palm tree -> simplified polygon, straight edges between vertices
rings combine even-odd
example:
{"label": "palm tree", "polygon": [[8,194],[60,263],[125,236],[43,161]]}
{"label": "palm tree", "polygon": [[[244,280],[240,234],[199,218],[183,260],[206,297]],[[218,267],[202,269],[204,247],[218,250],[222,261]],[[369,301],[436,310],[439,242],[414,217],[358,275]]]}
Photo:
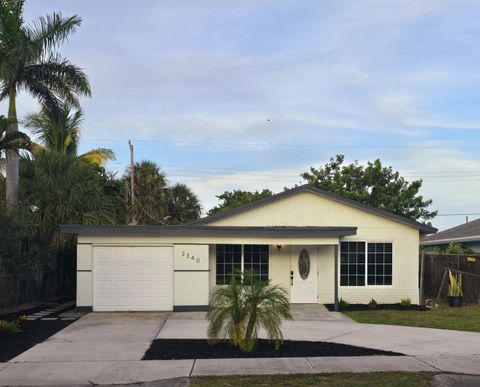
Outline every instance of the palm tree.
{"label": "palm tree", "polygon": [[[76,109],[65,103],[58,108],[51,108],[47,106],[43,106],[40,112],[28,115],[24,123],[25,127],[32,129],[39,143],[34,143],[32,147],[32,153],[36,158],[42,152],[48,151],[56,153],[63,156],[77,156],[80,134],[80,126],[83,120],[83,113],[80,108]],[[112,150],[104,148],[96,148],[78,156],[79,158],[96,165],[103,165],[106,161],[116,159]]]}
{"label": "palm tree", "polygon": [[196,220],[200,217],[201,211],[201,206],[198,198],[188,186],[184,184],[178,183],[169,188],[167,193],[168,197],[168,212],[171,217],[169,223],[180,224]]}
{"label": "palm tree", "polygon": [[[166,222],[168,213],[167,206],[167,191],[168,187],[165,173],[161,171],[159,166],[155,162],[144,160],[134,164],[134,195],[135,199],[129,210],[132,224],[162,224]],[[131,170],[127,169],[124,175],[124,181],[130,182]]]}
{"label": "palm tree", "polygon": [[286,291],[280,287],[261,280],[252,272],[245,272],[242,281],[241,276],[233,276],[230,284],[226,286],[217,286],[210,297],[210,308],[207,316],[209,321],[208,334],[211,342],[215,342],[221,339],[230,339],[233,345],[238,346],[241,350],[249,352],[253,351],[258,340],[258,331],[262,327],[266,330],[268,337],[276,342],[276,349],[280,349],[283,339],[281,328],[282,319],[291,319],[290,306]]}
{"label": "palm tree", "polygon": [[18,152],[19,149],[31,150],[31,143],[29,137],[25,133],[19,132],[9,132],[8,127],[10,123],[8,119],[4,116],[0,114],[0,161],[3,165],[2,153],[10,151]]}
{"label": "palm tree", "polygon": [[[87,78],[82,70],[57,53],[57,48],[81,23],[81,19],[77,15],[65,18],[60,13],[55,13],[39,18],[29,26],[24,23],[23,14],[25,0],[0,0],[0,100],[8,99],[8,117],[11,122],[7,131],[18,132],[16,101],[17,95],[20,90],[25,90],[43,104],[52,107],[58,106],[61,101],[65,101],[74,106],[78,106],[78,96],[83,95],[90,96],[91,92]],[[19,162],[18,153],[9,149],[6,167],[7,186],[6,191],[7,202],[11,205],[15,205],[18,200],[18,184]]]}

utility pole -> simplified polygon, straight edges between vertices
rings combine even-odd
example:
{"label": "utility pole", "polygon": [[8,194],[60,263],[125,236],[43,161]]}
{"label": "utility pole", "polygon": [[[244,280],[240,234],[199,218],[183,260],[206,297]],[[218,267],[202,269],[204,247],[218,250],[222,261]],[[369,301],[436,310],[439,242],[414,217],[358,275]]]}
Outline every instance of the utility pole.
{"label": "utility pole", "polygon": [[[134,188],[135,190],[134,181],[134,147],[131,141],[129,140],[128,142],[130,150],[130,170],[131,174],[130,179],[130,190],[131,188],[130,195],[130,202],[131,206],[133,206],[135,198]],[[135,222],[135,217],[132,213],[132,224],[136,223]]]}

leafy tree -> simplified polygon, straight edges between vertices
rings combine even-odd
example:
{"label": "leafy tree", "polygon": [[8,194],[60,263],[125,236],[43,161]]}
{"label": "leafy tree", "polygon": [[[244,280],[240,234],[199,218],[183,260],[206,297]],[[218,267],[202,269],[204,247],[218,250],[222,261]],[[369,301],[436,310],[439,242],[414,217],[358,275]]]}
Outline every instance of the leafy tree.
{"label": "leafy tree", "polygon": [[325,165],[318,168],[311,167],[309,171],[302,173],[301,177],[309,183],[327,191],[370,205],[413,220],[428,221],[436,216],[437,211],[431,211],[427,208],[432,204],[432,200],[426,200],[418,193],[422,185],[422,179],[409,182],[391,167],[384,167],[379,159],[372,162],[368,162],[366,166],[362,166],[356,161],[350,164],[344,164],[344,155],[338,155]]}
{"label": "leafy tree", "polygon": [[[134,195],[135,199],[133,203],[129,208],[130,219],[133,224],[162,224],[167,221],[166,217],[168,216],[167,193],[168,186],[165,174],[155,162],[144,160],[134,164]],[[128,167],[123,178],[129,185],[130,182],[131,170]],[[129,196],[129,204],[131,199]]]}
{"label": "leafy tree", "polygon": [[273,195],[272,191],[268,189],[264,189],[261,191],[254,191],[254,192],[238,190],[229,191],[225,191],[223,194],[216,196],[220,201],[220,204],[211,209],[208,213],[208,215],[212,215],[216,214],[221,213],[227,210],[238,207],[245,204],[269,197]]}
{"label": "leafy tree", "polygon": [[176,224],[180,224],[193,221],[199,218],[201,213],[201,206],[198,198],[188,186],[184,184],[178,183],[168,188],[167,193],[167,207],[169,219],[169,223]]}
{"label": "leafy tree", "polygon": [[[52,108],[59,105],[60,101],[65,101],[74,106],[78,106],[78,95],[90,95],[90,87],[86,76],[82,70],[58,54],[57,49],[81,23],[81,19],[77,16],[65,18],[60,13],[55,13],[39,18],[30,25],[26,25],[23,18],[24,0],[0,0],[0,100],[8,99],[8,117],[11,121],[8,132],[18,132],[16,101],[18,92],[22,90],[26,91],[40,102]],[[6,165],[6,192],[7,202],[11,205],[16,205],[18,198],[19,157],[15,150],[9,150]]]}
{"label": "leafy tree", "polygon": [[258,332],[260,328],[264,328],[269,338],[275,341],[277,350],[281,346],[283,339],[281,328],[282,319],[291,319],[289,299],[285,290],[276,285],[271,285],[267,282],[261,281],[251,272],[244,272],[244,281],[233,275],[231,282],[228,286],[219,286],[215,288],[210,298],[210,308],[207,316],[209,321],[208,334],[211,342],[228,339],[242,350],[249,352],[253,351],[258,341]]}
{"label": "leafy tree", "polygon": [[[77,156],[80,137],[80,128],[83,118],[83,113],[80,108],[76,109],[67,104],[63,104],[59,107],[51,108],[47,106],[43,106],[40,112],[28,115],[24,123],[25,127],[32,129],[39,143],[34,143],[32,149],[32,153],[36,158],[42,152],[46,151],[53,152],[65,156]],[[107,160],[115,160],[115,155],[111,149],[101,148],[96,148],[78,156],[78,157],[99,166],[104,165]]]}

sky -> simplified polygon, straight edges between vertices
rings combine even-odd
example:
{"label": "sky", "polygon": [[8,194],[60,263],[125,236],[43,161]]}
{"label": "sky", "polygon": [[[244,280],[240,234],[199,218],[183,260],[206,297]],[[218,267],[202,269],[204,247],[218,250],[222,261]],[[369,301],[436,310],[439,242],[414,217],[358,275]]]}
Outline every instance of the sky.
{"label": "sky", "polygon": [[[205,212],[219,202],[215,196],[232,189],[260,190],[267,187],[277,192],[302,182],[300,174],[311,167],[323,165],[335,154],[345,154],[346,160],[364,162],[379,158],[410,180],[423,179],[422,196],[433,199],[432,208],[441,214],[432,223],[441,230],[465,222],[465,213],[471,220],[480,217],[480,92],[480,2],[461,0],[388,0],[327,1],[281,0],[171,0],[144,0],[135,2],[123,0],[29,0],[25,9],[25,22],[53,11],[61,11],[66,17],[77,13],[83,20],[82,25],[60,49],[60,53],[85,70],[91,82],[92,98],[81,100],[85,116],[82,128],[81,152],[101,146],[114,149],[117,159],[107,166],[121,174],[129,161],[128,139],[134,142],[136,160],[153,160],[161,166],[170,181],[187,183],[199,197]],[[20,118],[39,108],[27,94],[20,94],[17,104]],[[6,102],[0,102],[0,110],[6,111]]]}

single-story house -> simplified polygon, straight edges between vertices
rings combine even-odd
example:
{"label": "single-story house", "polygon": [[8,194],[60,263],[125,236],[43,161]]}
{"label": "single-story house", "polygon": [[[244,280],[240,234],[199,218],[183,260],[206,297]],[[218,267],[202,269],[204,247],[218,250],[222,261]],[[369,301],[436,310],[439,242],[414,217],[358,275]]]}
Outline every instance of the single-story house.
{"label": "single-story house", "polygon": [[85,310],[102,311],[118,311],[205,310],[208,306],[210,291],[216,286],[228,283],[236,270],[253,270],[263,280],[268,280],[285,288],[292,303],[333,303],[340,297],[352,303],[367,303],[373,298],[380,303],[394,303],[409,297],[413,303],[419,303],[419,235],[436,232],[434,228],[308,185],[304,185],[246,205],[184,225],[170,226],[107,226],[61,225],[61,232],[77,235],[77,307]]}
{"label": "single-story house", "polygon": [[421,246],[427,248],[437,248],[446,249],[450,243],[455,243],[460,244],[464,247],[470,247],[476,252],[480,252],[480,219],[468,222],[442,231],[435,234],[424,236],[421,240]]}

